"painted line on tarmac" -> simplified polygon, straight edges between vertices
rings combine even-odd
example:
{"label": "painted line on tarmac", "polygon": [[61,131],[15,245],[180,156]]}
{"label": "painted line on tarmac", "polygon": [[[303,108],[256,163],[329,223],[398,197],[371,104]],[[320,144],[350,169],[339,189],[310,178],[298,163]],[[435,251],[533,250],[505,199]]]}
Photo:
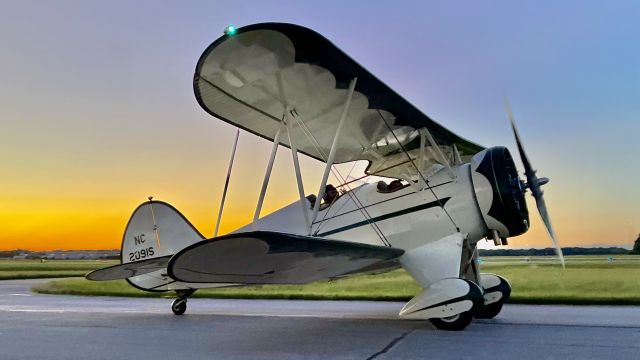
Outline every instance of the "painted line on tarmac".
{"label": "painted line on tarmac", "polygon": [[[193,312],[186,315],[211,316],[231,316],[254,317],[273,317],[296,318],[320,318],[343,319],[358,319],[381,320],[398,320],[398,317],[368,314],[369,315],[349,314],[289,314],[271,313],[251,312],[247,313],[229,312],[219,311],[221,312]],[[170,311],[164,311],[160,310],[154,311],[141,311],[137,309],[118,309],[116,308],[107,310],[103,309],[73,309],[51,308],[40,308],[12,306],[4,306],[0,305],[0,311],[7,312],[42,313],[71,313],[86,314],[90,313],[103,314],[119,314],[124,313],[131,314],[148,315],[152,314],[154,315],[161,314],[171,315]]]}
{"label": "painted line on tarmac", "polygon": [[530,322],[502,321],[498,319],[494,320],[474,319],[473,323],[476,324],[494,325],[515,326],[530,326],[553,327],[587,328],[605,328],[628,329],[639,329],[640,325],[636,326],[632,325],[621,325],[607,324],[585,323],[581,324],[559,323]]}

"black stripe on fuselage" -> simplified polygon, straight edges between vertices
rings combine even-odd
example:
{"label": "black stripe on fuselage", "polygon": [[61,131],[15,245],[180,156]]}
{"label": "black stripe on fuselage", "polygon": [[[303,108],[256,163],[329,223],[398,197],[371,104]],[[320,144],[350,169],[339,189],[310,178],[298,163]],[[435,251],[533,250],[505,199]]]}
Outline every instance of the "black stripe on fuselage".
{"label": "black stripe on fuselage", "polygon": [[319,237],[326,236],[345,231],[362,226],[368,225],[368,224],[385,220],[403,215],[431,208],[445,205],[447,201],[451,199],[450,197],[437,200],[424,204],[411,207],[397,211],[375,217],[371,218],[372,219],[362,221],[332,230],[321,233],[316,234],[314,235]]}
{"label": "black stripe on fuselage", "polygon": [[[321,224],[322,223],[341,216],[364,209],[383,203],[401,198],[406,196],[416,194],[412,190],[411,192],[388,199],[367,205],[361,208],[357,208],[346,212],[334,215],[328,218],[324,218],[321,220],[315,222],[311,225]],[[430,186],[431,189],[452,183],[454,181],[449,181],[447,182]],[[325,210],[329,211],[330,207]]]}

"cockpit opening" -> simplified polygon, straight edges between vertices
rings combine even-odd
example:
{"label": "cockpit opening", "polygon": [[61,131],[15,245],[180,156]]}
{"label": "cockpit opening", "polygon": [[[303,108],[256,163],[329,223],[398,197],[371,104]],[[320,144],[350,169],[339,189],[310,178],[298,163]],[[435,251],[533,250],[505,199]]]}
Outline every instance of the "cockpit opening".
{"label": "cockpit opening", "polygon": [[407,183],[403,183],[403,181],[399,179],[396,179],[387,184],[385,181],[379,181],[377,184],[377,188],[378,192],[383,193],[391,193],[397,191],[406,187],[410,185]]}

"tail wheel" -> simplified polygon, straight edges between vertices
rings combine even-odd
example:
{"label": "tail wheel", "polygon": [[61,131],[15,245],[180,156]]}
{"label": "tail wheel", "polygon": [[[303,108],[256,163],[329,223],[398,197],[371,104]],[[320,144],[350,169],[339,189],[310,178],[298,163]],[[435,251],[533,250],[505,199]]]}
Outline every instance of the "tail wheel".
{"label": "tail wheel", "polygon": [[437,329],[449,331],[460,331],[465,329],[471,322],[473,318],[471,311],[467,311],[450,317],[442,318],[433,318],[429,320]]}
{"label": "tail wheel", "polygon": [[176,315],[180,315],[184,314],[187,308],[187,300],[185,299],[175,299],[172,304],[171,308],[174,314]]}

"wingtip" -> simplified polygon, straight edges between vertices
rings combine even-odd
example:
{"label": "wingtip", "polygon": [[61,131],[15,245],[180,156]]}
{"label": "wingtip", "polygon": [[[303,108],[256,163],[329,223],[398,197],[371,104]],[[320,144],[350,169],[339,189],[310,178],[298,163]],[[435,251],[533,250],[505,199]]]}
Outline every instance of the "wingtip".
{"label": "wingtip", "polygon": [[94,270],[92,271],[91,271],[85,274],[84,277],[87,280],[92,281],[96,281],[92,278],[92,274],[96,272],[98,270]]}

